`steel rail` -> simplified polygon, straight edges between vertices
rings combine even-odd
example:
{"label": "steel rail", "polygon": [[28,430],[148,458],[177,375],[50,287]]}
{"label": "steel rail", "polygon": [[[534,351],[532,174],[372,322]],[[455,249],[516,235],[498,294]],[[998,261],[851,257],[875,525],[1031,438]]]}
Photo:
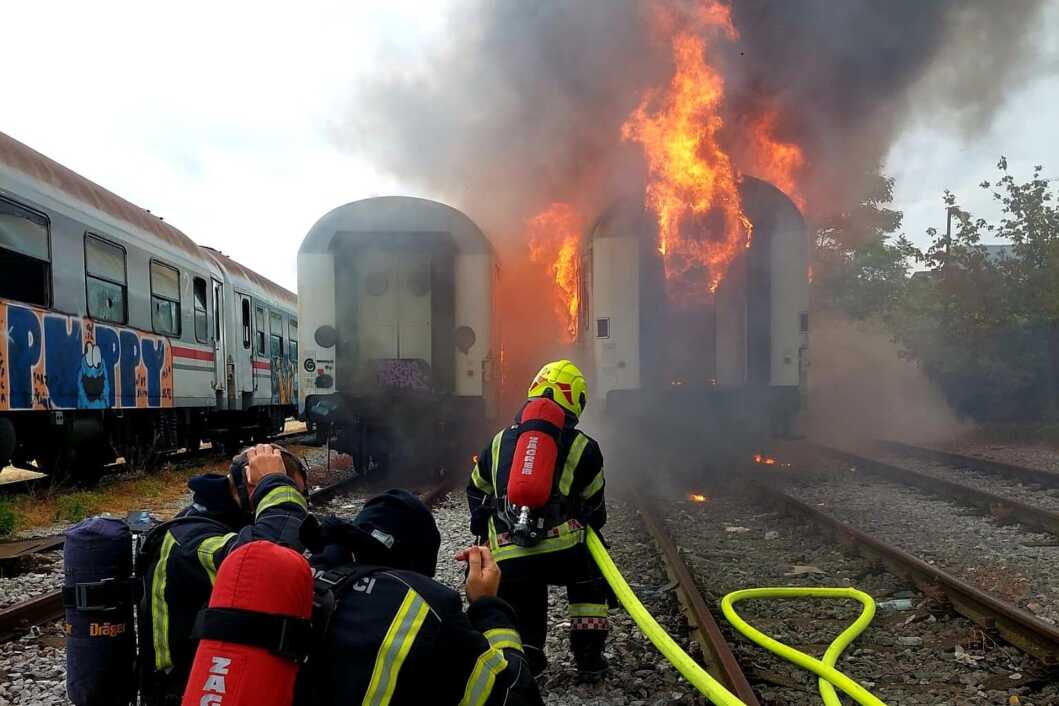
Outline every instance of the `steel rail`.
{"label": "steel rail", "polygon": [[50,536],[19,540],[0,542],[0,567],[6,563],[15,561],[22,557],[61,548],[64,544],[65,539],[64,535],[48,535]]}
{"label": "steel rail", "polygon": [[15,639],[30,627],[59,620],[65,615],[61,590],[56,590],[34,598],[17,603],[0,610],[0,643]]}
{"label": "steel rail", "polygon": [[1026,526],[1059,536],[1059,514],[1027,503],[991,493],[972,487],[839,449],[818,444],[809,444],[814,450],[855,465],[859,468],[897,482],[922,488],[946,499],[955,499],[988,512],[1000,521],[1016,521]]}
{"label": "steel rail", "polygon": [[639,500],[638,508],[643,522],[663,557],[666,571],[671,581],[677,582],[677,596],[693,629],[692,637],[701,647],[707,671],[748,706],[759,706],[759,702],[744,673],[699,590],[689,569],[680,556],[678,548],[667,531],[651,501]]}
{"label": "steel rail", "polygon": [[958,454],[931,448],[917,446],[890,440],[880,440],[875,443],[882,448],[910,456],[954,466],[960,466],[988,474],[1011,478],[1015,478],[1049,487],[1059,487],[1059,472],[996,461],[981,457]]}
{"label": "steel rail", "polygon": [[762,494],[790,514],[804,517],[818,527],[835,536],[838,541],[854,548],[865,557],[881,563],[887,570],[916,584],[923,593],[933,598],[948,601],[956,611],[982,627],[995,629],[1003,639],[1048,665],[1059,664],[1059,629],[1016,606],[1007,603],[903,550],[883,542],[867,533],[845,524],[839,520],[779,490],[757,482],[754,487]]}

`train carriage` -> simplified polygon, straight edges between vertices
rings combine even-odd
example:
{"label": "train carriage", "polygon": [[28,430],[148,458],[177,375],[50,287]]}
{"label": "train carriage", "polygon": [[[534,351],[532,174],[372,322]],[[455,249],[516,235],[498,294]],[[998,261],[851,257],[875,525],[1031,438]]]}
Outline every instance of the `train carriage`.
{"label": "train carriage", "polygon": [[310,423],[333,431],[338,449],[352,454],[359,469],[375,465],[424,471],[466,464],[466,455],[495,413],[495,393],[492,306],[495,260],[489,240],[465,214],[443,204],[423,199],[393,196],[367,199],[336,208],[317,221],[304,240],[298,255],[299,309],[307,339],[301,353],[301,403]]}
{"label": "train carriage", "polygon": [[[75,468],[90,475],[120,455],[135,463],[176,447],[196,447],[202,438],[221,438],[234,443],[255,433],[266,433],[294,409],[291,355],[281,346],[275,366],[265,352],[270,378],[258,384],[244,371],[238,340],[246,323],[239,314],[235,291],[240,287],[255,307],[280,315],[281,331],[296,321],[295,296],[213,251],[203,250],[180,230],[0,132],[0,321],[8,334],[0,339],[0,464],[35,462],[44,469]],[[279,385],[274,386],[270,369],[286,370]],[[251,338],[261,328],[249,321]]]}
{"label": "train carriage", "polygon": [[619,201],[604,213],[591,230],[581,257],[581,300],[578,342],[580,355],[587,363],[596,409],[625,423],[659,432],[653,438],[703,441],[712,434],[725,446],[735,446],[738,439],[752,446],[773,435],[795,435],[798,415],[804,405],[808,357],[808,234],[803,217],[790,199],[769,183],[745,176],[740,186],[744,212],[753,225],[751,244],[734,259],[714,295],[675,303],[667,297],[664,275],[655,240],[657,225],[638,203]]}

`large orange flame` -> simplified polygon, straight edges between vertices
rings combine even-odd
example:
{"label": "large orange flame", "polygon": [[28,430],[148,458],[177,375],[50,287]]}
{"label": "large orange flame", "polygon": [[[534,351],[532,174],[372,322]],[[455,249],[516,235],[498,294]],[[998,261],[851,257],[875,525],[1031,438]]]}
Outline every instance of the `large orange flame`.
{"label": "large orange flame", "polygon": [[744,158],[748,163],[744,171],[752,173],[770,182],[782,191],[796,203],[800,210],[805,211],[806,201],[798,186],[797,175],[805,164],[804,154],[798,145],[778,139],[776,135],[779,112],[775,107],[771,107],[749,121],[747,136],[748,144]]}
{"label": "large orange flame", "polygon": [[[659,230],[658,250],[662,254],[669,292],[679,298],[715,291],[733,259],[749,244],[751,225],[742,210],[738,187],[738,178],[728,153],[719,145],[718,134],[724,125],[721,115],[725,89],[723,77],[706,62],[706,40],[689,30],[678,31],[671,40],[676,72],[665,92],[649,91],[623,126],[622,138],[642,143],[650,173],[645,202],[656,214]],[[729,5],[716,0],[706,0],[696,20],[702,25],[733,39],[737,36],[731,21]]]}
{"label": "large orange flame", "polygon": [[556,202],[528,221],[527,226],[531,261],[547,266],[555,283],[555,310],[563,323],[567,339],[570,343],[576,338],[579,306],[579,248],[582,220],[574,207],[566,203]]}

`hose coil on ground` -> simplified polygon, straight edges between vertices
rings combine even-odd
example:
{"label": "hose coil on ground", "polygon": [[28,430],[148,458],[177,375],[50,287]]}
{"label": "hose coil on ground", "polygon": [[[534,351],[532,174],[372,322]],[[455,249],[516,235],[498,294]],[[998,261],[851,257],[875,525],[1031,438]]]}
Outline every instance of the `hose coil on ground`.
{"label": "hose coil on ground", "polygon": [[[821,695],[826,706],[840,706],[835,686],[863,706],[886,706],[884,702],[873,695],[856,682],[836,669],[835,665],[842,652],[870,623],[875,611],[874,600],[867,594],[854,588],[820,588],[779,587],[747,589],[730,593],[723,598],[721,605],[724,615],[740,633],[764,648],[818,676]],[[822,659],[817,659],[784,644],[759,631],[742,619],[734,609],[734,604],[745,600],[769,598],[802,598],[853,599],[860,602],[863,608],[858,618],[831,643]],[[747,706],[742,701],[708,673],[669,636],[638,599],[613,562],[596,533],[588,527],[586,538],[587,548],[613,591],[639,628],[684,678],[716,706]]]}

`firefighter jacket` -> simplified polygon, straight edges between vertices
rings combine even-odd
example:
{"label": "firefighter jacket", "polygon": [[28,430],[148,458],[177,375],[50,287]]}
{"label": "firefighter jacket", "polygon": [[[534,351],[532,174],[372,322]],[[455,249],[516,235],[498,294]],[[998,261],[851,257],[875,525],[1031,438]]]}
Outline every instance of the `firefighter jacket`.
{"label": "firefighter jacket", "polygon": [[[150,703],[162,703],[168,697],[182,693],[195,653],[196,645],[192,632],[197,614],[207,606],[218,569],[226,556],[239,546],[255,540],[270,540],[302,551],[299,533],[307,514],[307,501],[287,475],[268,475],[255,489],[252,500],[255,514],[242,516],[229,512],[210,512],[198,502],[175,519],[157,527],[148,537],[142,550],[148,565],[137,568],[144,581],[144,598],[140,613],[140,656],[145,676],[144,688]],[[236,517],[244,517],[239,526]]]}
{"label": "firefighter jacket", "polygon": [[554,512],[559,520],[549,530],[546,537],[533,547],[522,547],[511,543],[508,533],[510,529],[496,513],[496,509],[504,500],[519,431],[518,422],[499,431],[488,446],[478,454],[467,490],[468,502],[471,514],[471,532],[480,537],[488,537],[490,547],[497,561],[542,554],[568,549],[583,542],[585,525],[601,530],[606,521],[603,462],[602,453],[597,441],[575,428],[577,419],[568,413],[560,440],[560,448],[553,484],[552,498],[558,505]]}
{"label": "firefighter jacket", "polygon": [[[464,612],[461,598],[455,591],[417,572],[380,566],[351,566],[348,550],[345,561],[337,564],[339,570],[357,571],[351,586],[341,592],[321,644],[300,676],[308,685],[313,706],[335,706],[351,704],[402,706],[541,706],[543,702],[526,662],[512,607],[499,598],[480,598]],[[317,585],[336,573],[322,553],[314,556],[313,564],[318,574]]]}

